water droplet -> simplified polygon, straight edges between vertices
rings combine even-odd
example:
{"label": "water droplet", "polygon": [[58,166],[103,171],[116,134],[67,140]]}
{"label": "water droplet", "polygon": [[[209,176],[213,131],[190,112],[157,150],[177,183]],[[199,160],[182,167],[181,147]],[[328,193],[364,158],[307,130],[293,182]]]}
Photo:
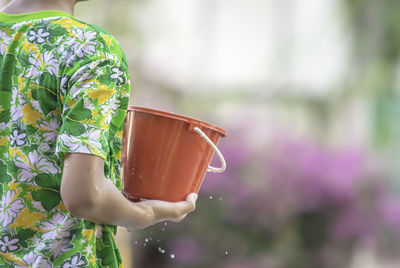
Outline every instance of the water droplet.
{"label": "water droplet", "polygon": [[172,254],[170,255],[171,259],[174,259],[176,257],[174,256],[176,255]]}
{"label": "water droplet", "polygon": [[165,231],[165,228],[162,228],[162,231]]}
{"label": "water droplet", "polygon": [[135,244],[138,244],[138,241],[134,241]]}
{"label": "water droplet", "polygon": [[208,197],[211,199],[213,199],[213,196]]}
{"label": "water droplet", "polygon": [[157,242],[160,242],[159,238],[158,240],[157,238]]}
{"label": "water droplet", "polygon": [[219,201],[222,201],[222,198],[220,196]]}
{"label": "water droplet", "polygon": [[150,240],[147,238],[146,237],[145,242],[148,242]]}
{"label": "water droplet", "polygon": [[166,222],[163,224],[166,226],[169,224]]}
{"label": "water droplet", "polygon": [[145,242],[143,246],[146,247],[147,245]]}
{"label": "water droplet", "polygon": [[163,254],[167,251],[165,250],[160,247],[158,247],[159,252]]}
{"label": "water droplet", "polygon": [[228,255],[228,251],[225,251],[225,255]]}

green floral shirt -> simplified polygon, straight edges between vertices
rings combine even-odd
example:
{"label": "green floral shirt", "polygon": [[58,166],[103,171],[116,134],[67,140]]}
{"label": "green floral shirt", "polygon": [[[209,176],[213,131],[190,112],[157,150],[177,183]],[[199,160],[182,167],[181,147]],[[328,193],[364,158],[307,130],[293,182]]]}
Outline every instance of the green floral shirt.
{"label": "green floral shirt", "polygon": [[18,15],[0,14],[0,237],[0,267],[121,267],[121,260],[114,238],[116,226],[98,225],[92,222],[74,217],[65,207],[60,195],[60,185],[63,171],[64,153],[85,153],[99,156],[105,160],[104,173],[117,187],[121,187],[120,171],[121,143],[123,124],[129,100],[130,79],[126,58],[114,37],[99,27],[82,22],[61,11],[43,11]]}

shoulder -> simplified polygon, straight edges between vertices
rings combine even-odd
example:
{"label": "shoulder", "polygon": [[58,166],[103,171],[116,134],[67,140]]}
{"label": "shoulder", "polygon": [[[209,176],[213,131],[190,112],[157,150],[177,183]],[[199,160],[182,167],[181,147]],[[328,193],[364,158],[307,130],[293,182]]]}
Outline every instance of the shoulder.
{"label": "shoulder", "polygon": [[61,17],[52,19],[49,23],[54,26],[51,28],[58,29],[58,31],[52,31],[56,33],[59,32],[60,34],[59,44],[73,49],[77,56],[82,56],[84,53],[88,56],[92,56],[96,55],[112,59],[122,64],[126,61],[125,55],[121,48],[119,43],[116,38],[102,27],[84,22],[72,17]]}

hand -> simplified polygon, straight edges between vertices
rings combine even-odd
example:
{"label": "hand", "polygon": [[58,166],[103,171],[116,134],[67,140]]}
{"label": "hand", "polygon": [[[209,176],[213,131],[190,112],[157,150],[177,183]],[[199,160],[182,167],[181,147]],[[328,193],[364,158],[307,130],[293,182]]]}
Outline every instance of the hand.
{"label": "hand", "polygon": [[196,202],[198,196],[196,193],[192,193],[187,196],[186,201],[175,202],[171,202],[156,200],[147,200],[134,203],[144,211],[144,216],[143,223],[140,227],[136,225],[135,229],[141,229],[155,224],[162,221],[169,220],[176,222],[180,222],[185,218],[187,214],[195,210]]}

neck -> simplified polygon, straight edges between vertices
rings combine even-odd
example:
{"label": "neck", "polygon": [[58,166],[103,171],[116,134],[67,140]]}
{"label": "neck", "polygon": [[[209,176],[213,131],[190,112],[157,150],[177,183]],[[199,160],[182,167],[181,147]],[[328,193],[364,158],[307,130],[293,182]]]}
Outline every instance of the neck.
{"label": "neck", "polygon": [[9,14],[16,14],[27,13],[46,10],[57,10],[65,12],[74,15],[74,7],[77,0],[12,0],[9,4],[4,7],[1,11]]}

